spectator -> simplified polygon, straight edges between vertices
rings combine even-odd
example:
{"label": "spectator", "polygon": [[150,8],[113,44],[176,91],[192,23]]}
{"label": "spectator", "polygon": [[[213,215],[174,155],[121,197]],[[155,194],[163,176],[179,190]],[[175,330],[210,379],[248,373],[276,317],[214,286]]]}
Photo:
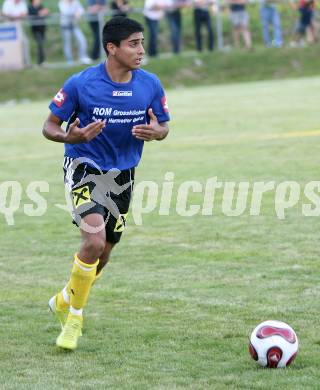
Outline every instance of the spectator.
{"label": "spectator", "polygon": [[179,0],[167,0],[166,11],[166,15],[169,27],[172,50],[174,54],[179,54],[181,50],[182,23],[181,12],[180,8],[185,4]]}
{"label": "spectator", "polygon": [[100,46],[101,48],[100,39],[100,25],[99,18],[101,13],[105,11],[106,7],[106,0],[87,0],[88,7],[87,11],[89,15],[89,24],[92,32],[93,38],[93,44],[91,52],[91,58],[94,60],[98,60],[100,57]]}
{"label": "spectator", "polygon": [[60,16],[61,16],[60,21],[63,41],[65,57],[69,65],[73,63],[72,42],[72,36],[74,36],[77,42],[79,58],[82,64],[91,64],[91,59],[87,55],[87,41],[78,24],[78,22],[85,11],[79,0],[60,0],[58,6],[59,4]]}
{"label": "spectator", "polygon": [[299,20],[297,26],[295,30],[295,41],[291,43],[293,47],[298,43],[304,44],[303,38],[307,33],[307,38],[308,42],[313,43],[317,40],[315,27],[314,22],[314,18],[315,0],[299,0],[298,5],[292,4],[293,9],[298,9],[300,15]]}
{"label": "spectator", "polygon": [[146,23],[149,30],[149,34],[148,47],[147,51],[149,56],[157,56],[158,52],[158,39],[159,21],[163,18],[164,14],[163,7],[163,2],[160,0],[146,0],[143,12],[145,17]]}
{"label": "spectator", "polygon": [[[267,47],[275,46],[276,47],[281,47],[283,43],[282,38],[282,33],[280,16],[276,6],[274,3],[274,0],[261,0],[260,16],[262,25],[263,36],[264,42]],[[270,35],[270,26],[272,27],[273,33],[273,40],[271,40]]]}
{"label": "spectator", "polygon": [[127,0],[113,0],[111,3],[111,9],[113,12],[113,16],[121,16],[126,17],[128,12],[129,12],[130,8]]}
{"label": "spectator", "polygon": [[28,13],[27,3],[23,0],[5,0],[2,7],[2,12],[3,16],[4,16],[11,21],[21,20],[22,19],[26,17]]}
{"label": "spectator", "polygon": [[251,50],[252,46],[251,34],[249,28],[249,15],[246,10],[246,0],[229,0],[231,15],[231,21],[233,28],[233,33],[234,43],[236,47],[240,47],[240,38],[242,35],[246,49]]}
{"label": "spectator", "polygon": [[206,0],[194,0],[194,21],[195,31],[196,47],[198,51],[202,51],[203,46],[202,43],[202,38],[201,27],[203,26],[206,28],[208,37],[208,51],[212,51],[214,47],[214,35],[209,8],[209,2]]}
{"label": "spectator", "polygon": [[[15,22],[20,24],[20,21],[26,17],[28,13],[28,8],[26,2],[23,0],[5,0],[2,7],[2,14],[8,19]],[[22,31],[23,53],[24,62],[27,67],[31,65],[29,49],[29,42],[27,37],[24,33],[22,26],[20,26]]]}
{"label": "spectator", "polygon": [[49,14],[49,10],[42,5],[42,0],[30,0],[30,4],[28,8],[28,12],[32,23],[31,26],[31,31],[37,45],[37,63],[40,65],[44,63],[45,57],[44,45],[45,39],[45,34],[46,28],[44,18]]}

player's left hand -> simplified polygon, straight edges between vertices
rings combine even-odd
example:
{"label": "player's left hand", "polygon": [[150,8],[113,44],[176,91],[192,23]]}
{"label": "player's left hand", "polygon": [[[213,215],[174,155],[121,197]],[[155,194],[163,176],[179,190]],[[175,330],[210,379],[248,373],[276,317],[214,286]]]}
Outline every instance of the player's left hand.
{"label": "player's left hand", "polygon": [[137,125],[132,128],[132,132],[133,136],[140,140],[147,141],[157,140],[161,140],[165,138],[168,133],[168,127],[166,123],[159,124],[157,117],[156,117],[153,112],[151,107],[148,111],[148,114],[150,118],[150,124],[141,124]]}

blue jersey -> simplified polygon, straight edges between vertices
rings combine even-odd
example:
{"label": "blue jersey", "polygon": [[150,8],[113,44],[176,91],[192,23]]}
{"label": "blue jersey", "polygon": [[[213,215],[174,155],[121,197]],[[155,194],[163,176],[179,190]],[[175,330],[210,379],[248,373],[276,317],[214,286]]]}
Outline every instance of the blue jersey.
{"label": "blue jersey", "polygon": [[92,160],[104,171],[114,168],[124,170],[137,166],[141,158],[143,147],[143,141],[136,139],[132,134],[132,127],[139,124],[149,123],[148,109],[152,108],[153,112],[157,118],[159,123],[169,121],[169,115],[164,91],[159,80],[155,75],[143,70],[133,70],[131,82],[125,83],[116,83],[111,80],[106,70],[105,63],[91,67],[69,78],[53,99],[49,107],[53,114],[69,124],[78,117],[80,121],[79,127],[84,127],[93,121],[106,120],[106,124],[101,133],[89,142],[77,144],[65,144],[65,156],[73,158],[85,157]]}

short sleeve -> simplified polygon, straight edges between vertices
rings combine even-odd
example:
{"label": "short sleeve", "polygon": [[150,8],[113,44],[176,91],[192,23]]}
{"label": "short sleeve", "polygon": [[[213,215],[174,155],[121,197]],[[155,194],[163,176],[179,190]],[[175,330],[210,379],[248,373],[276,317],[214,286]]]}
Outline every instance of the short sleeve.
{"label": "short sleeve", "polygon": [[157,79],[156,78],[155,90],[155,94],[150,107],[152,108],[154,114],[157,118],[159,123],[164,122],[166,122],[170,120],[168,105],[164,90],[159,80]]}
{"label": "short sleeve", "polygon": [[78,106],[78,97],[76,81],[74,76],[67,80],[63,87],[59,90],[50,103],[49,108],[54,115],[58,117],[63,121],[67,122],[73,113],[77,110]]}

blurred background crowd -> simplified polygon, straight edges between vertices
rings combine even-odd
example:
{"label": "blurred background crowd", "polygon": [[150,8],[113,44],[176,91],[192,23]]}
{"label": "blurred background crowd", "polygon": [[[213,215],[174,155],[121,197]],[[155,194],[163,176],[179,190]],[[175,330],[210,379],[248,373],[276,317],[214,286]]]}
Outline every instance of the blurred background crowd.
{"label": "blurred background crowd", "polygon": [[[58,35],[66,64],[73,64],[75,60],[83,64],[89,64],[100,59],[104,55],[101,46],[101,30],[106,20],[114,15],[130,16],[144,22],[146,29],[146,52],[151,58],[167,51],[177,54],[187,50],[228,50],[234,47],[253,51],[253,44],[263,44],[268,47],[280,48],[286,44],[293,47],[316,43],[317,39],[317,17],[315,0],[280,1],[266,0],[256,0],[252,2],[245,0],[145,0],[144,4],[139,2],[129,3],[129,0],[61,0],[57,3],[39,0],[3,0],[1,10],[1,23],[21,23],[24,30],[25,61],[29,65],[35,62],[40,65],[46,65],[47,51],[52,51],[51,45],[57,45]],[[30,40],[35,58],[31,59],[29,54]],[[256,31],[252,35],[252,28]]]}

